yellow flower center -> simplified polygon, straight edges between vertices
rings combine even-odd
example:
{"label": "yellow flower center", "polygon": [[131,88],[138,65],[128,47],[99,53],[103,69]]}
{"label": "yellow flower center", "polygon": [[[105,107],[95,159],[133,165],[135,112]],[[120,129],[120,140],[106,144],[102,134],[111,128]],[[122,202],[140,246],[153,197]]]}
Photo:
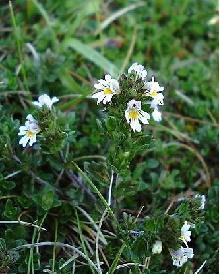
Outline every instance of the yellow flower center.
{"label": "yellow flower center", "polygon": [[134,119],[134,120],[138,119],[139,115],[139,112],[137,110],[133,109],[129,111],[129,116],[128,114],[129,118],[130,119]]}
{"label": "yellow flower center", "polygon": [[107,88],[106,87],[103,91],[105,95],[109,95],[113,93],[111,89]]}
{"label": "yellow flower center", "polygon": [[156,90],[151,90],[150,93],[149,93],[151,97],[156,97],[158,93],[157,92]]}
{"label": "yellow flower center", "polygon": [[30,138],[33,138],[34,134],[33,132],[29,130],[29,131],[26,132],[26,136]]}

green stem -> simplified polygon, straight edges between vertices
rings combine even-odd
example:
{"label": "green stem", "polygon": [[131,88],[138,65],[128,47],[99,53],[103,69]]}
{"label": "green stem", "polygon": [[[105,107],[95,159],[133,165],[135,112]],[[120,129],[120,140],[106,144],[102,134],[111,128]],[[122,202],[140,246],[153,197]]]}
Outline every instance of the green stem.
{"label": "green stem", "polygon": [[83,172],[77,164],[73,162],[71,162],[78,171],[84,178],[92,189],[99,197],[105,207],[109,213],[114,219],[117,223],[118,222],[114,214],[114,213],[103,196],[97,188],[93,183],[89,177],[87,176],[85,172]]}
{"label": "green stem", "polygon": [[[43,217],[39,225],[39,226],[41,229],[43,224],[45,220],[45,219],[47,216],[47,212],[46,212]],[[39,256],[38,257],[38,265],[40,268],[40,255],[38,247],[36,247],[36,252]],[[37,236],[37,243],[40,241],[41,231],[40,229]]]}
{"label": "green stem", "polygon": [[113,274],[115,271],[117,267],[118,262],[125,247],[126,247],[126,243],[123,243],[116,256],[107,274]]}
{"label": "green stem", "polygon": [[[31,274],[30,273],[34,274],[34,268],[33,253],[33,249],[35,248],[31,248],[30,251],[29,255],[28,264],[27,274]],[[34,228],[34,232],[32,238],[32,243],[34,243],[36,235],[37,230],[38,229]]]}
{"label": "green stem", "polygon": [[[56,245],[54,245],[53,248],[53,258],[52,267],[52,271],[55,272],[55,267],[56,253]],[[56,218],[55,221],[55,237],[54,241],[56,244],[57,240],[57,236],[58,228],[58,223]]]}

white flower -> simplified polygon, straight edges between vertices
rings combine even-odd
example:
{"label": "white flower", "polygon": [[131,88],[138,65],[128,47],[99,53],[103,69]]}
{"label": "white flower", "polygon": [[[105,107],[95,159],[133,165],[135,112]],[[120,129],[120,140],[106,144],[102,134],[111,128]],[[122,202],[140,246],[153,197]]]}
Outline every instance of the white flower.
{"label": "white flower", "polygon": [[113,96],[113,95],[118,94],[120,93],[119,86],[119,82],[111,77],[110,75],[105,75],[105,80],[101,79],[97,81],[99,82],[93,86],[98,90],[99,90],[98,92],[93,94],[92,97],[93,98],[97,99],[97,104],[101,103],[99,102],[103,102],[103,104],[105,104],[111,101]]}
{"label": "white flower", "polygon": [[29,141],[29,145],[32,146],[36,141],[36,136],[38,132],[39,134],[40,129],[38,125],[38,123],[33,117],[30,113],[26,118],[27,121],[26,121],[24,126],[20,126],[18,135],[21,136],[22,136],[19,142],[23,147],[26,147]]}
{"label": "white flower", "polygon": [[129,75],[131,73],[135,73],[137,78],[141,78],[142,80],[146,80],[145,79],[147,75],[147,72],[144,67],[144,66],[141,65],[137,63],[133,63],[135,64],[132,64],[128,70]]}
{"label": "white flower", "polygon": [[219,20],[219,16],[217,15],[213,16],[208,22],[208,25],[213,25],[218,24]]}
{"label": "white flower", "polygon": [[191,231],[189,230],[191,226],[186,220],[184,223],[184,224],[181,229],[181,235],[180,239],[186,244],[187,247],[187,242],[190,242],[191,240]]}
{"label": "white flower", "polygon": [[162,93],[160,92],[164,90],[164,87],[161,87],[158,82],[156,82],[154,81],[154,77],[152,77],[152,81],[147,82],[145,83],[146,95],[152,98],[153,99],[151,103],[151,107],[154,108],[158,106],[156,105],[163,105],[164,103],[163,101],[164,97]]}
{"label": "white flower", "polygon": [[162,241],[159,240],[155,241],[155,242],[152,248],[152,253],[155,254],[160,254],[162,251]]}
{"label": "white flower", "polygon": [[204,210],[205,205],[206,201],[206,199],[205,195],[202,195],[198,194],[194,196],[196,197],[194,198],[196,198],[200,199],[201,203],[201,206],[199,208],[200,210]]}
{"label": "white flower", "polygon": [[154,120],[154,121],[159,122],[162,120],[162,116],[160,111],[159,113],[157,106],[156,109],[155,107],[152,113],[152,116]]}
{"label": "white flower", "polygon": [[151,108],[155,108],[159,105],[164,105],[164,100],[163,102],[164,97],[162,93],[158,93],[153,99],[151,102]]}
{"label": "white flower", "polygon": [[141,101],[137,101],[133,99],[127,103],[127,108],[125,112],[125,116],[127,121],[127,123],[129,123],[133,131],[136,132],[134,131],[140,132],[141,130],[141,125],[139,121],[139,120],[144,124],[149,124],[148,120],[150,119],[150,115],[142,110],[141,109]]}
{"label": "white flower", "polygon": [[186,262],[188,261],[186,260],[193,258],[194,254],[193,253],[193,249],[191,248],[184,248],[181,246],[178,250],[174,251],[175,250],[170,250],[170,253],[172,257],[173,262],[173,266],[174,265],[178,267],[180,267]]}
{"label": "white flower", "polygon": [[50,109],[51,109],[53,104],[59,101],[60,100],[56,97],[52,97],[52,99],[46,94],[42,94],[44,95],[40,95],[38,98],[38,101],[34,101],[33,103],[35,106],[42,107],[45,105],[46,106]]}

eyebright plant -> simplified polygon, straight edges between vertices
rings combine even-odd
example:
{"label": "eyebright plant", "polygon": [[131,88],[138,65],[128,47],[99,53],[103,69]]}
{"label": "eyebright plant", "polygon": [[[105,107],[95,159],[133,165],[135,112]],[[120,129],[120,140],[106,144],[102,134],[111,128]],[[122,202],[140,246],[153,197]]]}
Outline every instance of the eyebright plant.
{"label": "eyebright plant", "polygon": [[[25,109],[27,113],[20,118],[25,121],[19,128],[18,121],[10,118],[4,113],[6,118],[2,119],[2,147],[4,147],[2,161],[8,164],[8,158],[12,159],[15,165],[20,167],[18,174],[26,174],[21,179],[23,186],[17,190],[25,193],[23,199],[18,200],[19,206],[15,208],[10,198],[6,203],[2,213],[6,217],[3,223],[7,224],[11,222],[26,226],[34,227],[39,233],[37,238],[35,234],[27,239],[28,243],[18,242],[15,247],[7,235],[0,242],[2,243],[0,269],[13,269],[13,263],[21,262],[21,273],[26,267],[56,273],[64,269],[65,273],[70,273],[70,261],[85,260],[87,264],[82,273],[113,273],[125,265],[132,267],[134,273],[163,273],[168,264],[179,268],[183,267],[193,260],[195,251],[190,244],[193,231],[202,224],[206,199],[204,195],[198,194],[183,198],[165,212],[161,210],[141,215],[142,208],[135,217],[125,212],[121,213],[117,203],[119,193],[126,197],[132,178],[132,161],[140,151],[154,145],[152,137],[148,129],[149,125],[155,127],[162,119],[161,107],[164,103],[163,87],[152,77],[148,79],[148,73],[142,65],[135,63],[116,80],[108,74],[94,84],[95,90],[91,97],[102,107],[97,119],[97,129],[100,140],[106,148],[105,163],[87,162],[78,165],[77,161],[86,158],[80,151],[81,147],[83,127],[80,122],[76,123],[73,113],[64,113],[59,110],[59,99],[43,93]],[[58,264],[49,262],[40,264],[44,257],[39,250],[35,260],[31,251],[27,264],[22,251],[23,249],[44,246],[46,245],[74,250],[74,258],[61,253]],[[44,230],[43,224],[50,226],[46,219],[54,216],[60,219],[60,226],[65,227],[64,234],[59,234],[57,221],[55,227],[55,242],[39,231]],[[36,216],[40,216],[41,222],[29,222],[28,218],[21,222],[21,217],[33,203]],[[83,247],[72,245],[72,231]],[[9,185],[7,179],[18,175],[15,171],[11,176],[2,176],[1,181]],[[100,263],[99,254],[99,244],[106,259]],[[88,220],[93,223],[96,233],[88,224]],[[86,219],[82,226],[78,215]],[[107,230],[102,229],[102,224],[105,220],[105,225]],[[95,220],[100,220],[101,211],[101,220],[98,227]],[[39,242],[41,236],[45,238],[44,242]],[[16,188],[11,180],[11,189]],[[95,240],[89,237],[95,233]],[[87,144],[91,150],[92,143]],[[13,137],[9,138],[8,131]],[[3,192],[6,197],[9,193]],[[32,181],[28,182],[31,175]],[[35,186],[35,181],[40,184]],[[17,147],[18,142],[21,146]]]}
{"label": "eyebright plant", "polygon": [[[153,76],[150,82],[147,79],[147,70],[141,65],[135,62],[128,70],[128,74],[122,74],[118,80],[113,78],[109,75],[105,75],[105,80],[101,79],[93,87],[97,90],[91,97],[97,100],[97,104],[103,103],[106,115],[104,120],[106,127],[105,135],[110,137],[112,150],[110,151],[108,160],[113,170],[118,173],[125,168],[129,168],[129,163],[138,151],[138,145],[142,144],[139,138],[145,138],[145,131],[144,127],[146,124],[146,130],[151,119],[157,122],[162,121],[162,115],[158,107],[164,105],[164,95],[162,94],[164,87],[160,86]],[[165,240],[156,240],[152,245],[152,254],[161,254],[163,245],[169,252],[172,258],[174,266],[180,267],[195,255],[193,253],[193,248],[189,248],[187,242],[191,242],[191,233],[190,228],[196,227],[194,223],[189,223],[185,220],[180,228],[183,216],[177,214],[164,217],[160,216],[163,220],[162,231],[158,230],[157,238],[161,234],[160,239],[165,239],[166,232],[170,231],[173,235],[173,241]],[[192,211],[196,216],[196,211],[204,209],[205,196],[197,194],[191,202],[194,203],[194,200],[200,200],[201,204],[197,208],[193,207]],[[137,238],[139,237],[143,239],[146,235],[144,230],[134,230],[133,227],[132,234]],[[131,157],[129,149],[131,143],[136,149]],[[122,165],[121,152],[124,158],[129,158],[125,166]],[[166,226],[173,226],[173,230],[169,227],[168,231],[163,231]],[[181,240],[187,247],[180,246]],[[174,249],[169,246],[171,246],[176,247]],[[147,144],[147,139],[144,140]],[[185,212],[187,217],[188,212]]]}
{"label": "eyebright plant", "polygon": [[161,92],[165,89],[158,84],[153,77],[148,82],[146,69],[140,64],[135,63],[128,69],[128,73],[120,75],[118,80],[113,78],[109,75],[105,75],[104,79],[101,79],[93,85],[96,90],[92,96],[92,98],[96,99],[98,104],[103,104],[106,117],[102,126],[105,139],[111,140],[111,146],[108,155],[108,159],[109,163],[117,173],[121,173],[124,170],[128,169],[130,163],[137,153],[141,150],[148,147],[150,143],[151,136],[143,132],[147,132],[147,126],[152,121],[160,122],[162,119],[162,115],[159,108],[164,104],[164,96]]}

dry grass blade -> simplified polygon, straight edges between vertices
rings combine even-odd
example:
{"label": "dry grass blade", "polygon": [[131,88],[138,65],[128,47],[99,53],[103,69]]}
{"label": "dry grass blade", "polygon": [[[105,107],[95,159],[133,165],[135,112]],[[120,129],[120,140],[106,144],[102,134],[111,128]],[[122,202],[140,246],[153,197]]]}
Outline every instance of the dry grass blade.
{"label": "dry grass blade", "polygon": [[[96,230],[97,231],[99,231],[99,227],[98,226],[92,218],[85,210],[78,206],[76,208],[90,221]],[[103,243],[105,246],[107,243],[107,242],[102,232],[100,232],[100,239]]]}
{"label": "dry grass blade", "polygon": [[123,73],[125,69],[128,65],[134,49],[137,38],[137,30],[135,27],[133,33],[132,37],[128,51],[123,63],[121,68],[120,73],[121,74]]}
{"label": "dry grass blade", "polygon": [[95,35],[99,34],[103,30],[114,21],[123,15],[129,12],[130,11],[140,7],[144,6],[146,3],[142,1],[135,3],[128,6],[117,11],[109,16],[106,20],[102,22],[98,29],[95,31]]}
{"label": "dry grass blade", "polygon": [[40,226],[30,223],[22,221],[0,221],[0,224],[18,224],[26,226],[31,226],[37,228],[39,230],[47,231],[45,230],[47,229],[40,227],[42,226]]}
{"label": "dry grass blade", "polygon": [[97,265],[100,271],[101,272],[102,272],[101,269],[99,257],[99,236],[101,232],[101,227],[104,220],[105,216],[107,213],[108,212],[106,208],[105,210],[101,217],[100,222],[98,228],[100,229],[97,231],[96,240],[96,259]]}
{"label": "dry grass blade", "polygon": [[40,247],[47,246],[55,246],[63,248],[67,248],[71,250],[76,253],[82,257],[86,260],[87,260],[90,265],[91,266],[99,273],[100,273],[98,268],[96,266],[92,261],[91,259],[90,259],[82,252],[77,248],[68,244],[66,244],[59,242],[51,242],[47,241],[49,242],[44,242],[28,244],[22,245],[15,248],[12,250],[18,250],[26,248]]}

